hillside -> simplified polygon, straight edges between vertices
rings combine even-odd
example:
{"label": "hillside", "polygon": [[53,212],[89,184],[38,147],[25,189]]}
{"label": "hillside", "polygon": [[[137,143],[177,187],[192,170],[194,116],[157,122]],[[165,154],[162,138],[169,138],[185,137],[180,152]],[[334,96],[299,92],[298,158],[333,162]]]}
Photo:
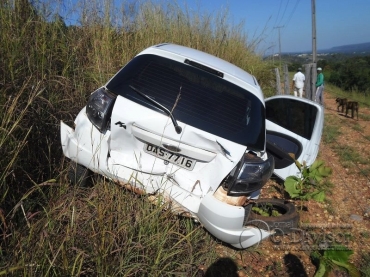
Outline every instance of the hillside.
{"label": "hillside", "polygon": [[[370,42],[366,42],[368,43],[353,44],[347,45],[337,46],[327,49],[317,49],[317,54],[320,55],[325,55],[334,54],[346,56],[361,55],[370,55]],[[282,52],[282,57],[287,56],[302,56],[306,57],[312,55],[312,50],[302,50],[304,51],[288,52]],[[270,58],[270,56],[266,56],[265,58]],[[275,54],[276,57],[279,54]]]}
{"label": "hillside", "polygon": [[370,42],[367,43],[355,44],[339,46],[333,47],[329,49],[325,50],[321,50],[318,52],[325,53],[323,52],[332,53],[370,53]]}

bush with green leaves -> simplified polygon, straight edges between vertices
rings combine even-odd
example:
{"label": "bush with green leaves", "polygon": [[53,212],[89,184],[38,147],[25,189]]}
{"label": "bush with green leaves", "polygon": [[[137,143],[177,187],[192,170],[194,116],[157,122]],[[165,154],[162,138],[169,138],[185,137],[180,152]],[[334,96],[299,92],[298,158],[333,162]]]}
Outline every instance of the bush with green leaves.
{"label": "bush with green leaves", "polygon": [[324,161],[320,160],[316,160],[312,165],[308,166],[304,163],[302,164],[296,160],[295,163],[298,168],[300,172],[299,176],[294,176],[294,175],[287,177],[284,183],[285,190],[289,195],[293,199],[309,200],[312,199],[322,203],[325,199],[325,187],[323,184],[325,179],[332,174],[332,169],[324,164]]}
{"label": "bush with green leaves", "polygon": [[338,246],[333,246],[329,249],[321,251],[315,251],[311,253],[311,257],[314,261],[318,263],[318,268],[314,276],[315,277],[319,277],[328,276],[331,271],[336,270],[344,271],[348,272],[349,276],[353,277],[357,277],[361,276],[360,272],[355,266],[355,265],[350,262],[350,257],[353,253],[353,251],[343,246],[337,245]]}

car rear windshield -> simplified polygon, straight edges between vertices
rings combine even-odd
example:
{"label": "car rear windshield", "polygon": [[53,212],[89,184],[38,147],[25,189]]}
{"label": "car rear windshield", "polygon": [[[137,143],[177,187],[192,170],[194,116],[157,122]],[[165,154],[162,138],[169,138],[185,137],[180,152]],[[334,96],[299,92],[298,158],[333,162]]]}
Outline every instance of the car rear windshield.
{"label": "car rear windshield", "polygon": [[318,109],[314,106],[308,103],[293,99],[278,99],[280,98],[266,101],[266,113],[267,119],[286,129],[290,130],[292,132],[309,140],[311,139],[316,120]]}
{"label": "car rear windshield", "polygon": [[254,95],[248,91],[225,80],[217,74],[195,67],[186,63],[182,63],[154,55],[147,54],[136,57],[117,73],[107,84],[107,88],[111,91],[126,98],[159,112],[158,108],[135,92],[130,86],[134,87],[171,111],[176,120],[213,134],[256,150],[263,150],[265,139],[265,112],[263,103]]}

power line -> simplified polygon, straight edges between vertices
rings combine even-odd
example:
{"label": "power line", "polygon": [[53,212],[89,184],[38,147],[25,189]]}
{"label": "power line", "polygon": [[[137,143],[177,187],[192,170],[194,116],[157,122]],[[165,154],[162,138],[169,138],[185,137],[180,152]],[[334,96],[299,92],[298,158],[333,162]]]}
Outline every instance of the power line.
{"label": "power line", "polygon": [[[279,48],[279,52],[280,64],[281,67],[281,34],[280,29],[284,27],[284,25],[282,25],[282,27],[280,24],[283,20],[287,10],[287,8],[289,4],[290,0],[288,0],[286,3],[284,10],[281,17],[278,25],[280,25],[280,26],[275,26],[274,28],[274,29],[278,29]],[[296,4],[294,8],[293,9],[292,13],[291,13],[287,22],[289,22],[297,6],[298,1]],[[279,10],[277,18],[278,19],[280,12],[280,10],[282,2],[280,0]],[[277,20],[276,19],[275,25],[276,25]]]}
{"label": "power line", "polygon": [[[272,25],[274,26],[278,25],[277,22],[278,22],[281,9],[282,5],[282,0],[280,0],[279,5],[278,11],[275,21],[276,22]],[[276,27],[273,27],[270,32],[269,31],[268,37],[270,37],[273,31]],[[279,42],[280,40],[280,28],[279,30]],[[282,20],[282,17],[279,22],[279,24]],[[281,51],[280,50],[279,56],[281,55]],[[281,50],[281,45],[280,48]],[[273,52],[274,54],[274,51]]]}
{"label": "power line", "polygon": [[291,0],[288,0],[285,6],[285,8],[281,18],[279,22],[279,25],[281,23],[283,19],[288,5],[290,1]]}
{"label": "power line", "polygon": [[295,12],[299,2],[301,1],[299,0],[297,0],[293,9],[290,15],[288,20],[285,25],[288,25],[292,17]]}
{"label": "power line", "polygon": [[281,4],[282,4],[282,0],[280,0],[279,9],[278,10],[278,14],[275,21],[274,25],[278,25],[276,24],[280,14]]}

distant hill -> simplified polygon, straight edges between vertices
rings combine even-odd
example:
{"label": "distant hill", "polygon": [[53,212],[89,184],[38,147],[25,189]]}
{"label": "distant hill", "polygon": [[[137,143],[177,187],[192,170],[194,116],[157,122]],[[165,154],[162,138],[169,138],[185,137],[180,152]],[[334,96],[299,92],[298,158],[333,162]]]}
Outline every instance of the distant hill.
{"label": "distant hill", "polygon": [[[317,52],[319,54],[332,54],[334,53],[348,55],[370,55],[370,42],[366,42],[368,43],[364,43],[347,45],[333,47],[329,49],[318,49]],[[309,55],[313,53],[310,51],[303,51],[301,52],[283,52],[282,55],[292,55],[305,54]],[[279,54],[274,54],[277,55]]]}
{"label": "distant hill", "polygon": [[355,44],[339,46],[333,47],[329,49],[324,50],[320,50],[317,52],[324,53],[354,53],[354,52],[358,53],[365,52],[370,54],[370,42],[366,42],[368,43]]}

